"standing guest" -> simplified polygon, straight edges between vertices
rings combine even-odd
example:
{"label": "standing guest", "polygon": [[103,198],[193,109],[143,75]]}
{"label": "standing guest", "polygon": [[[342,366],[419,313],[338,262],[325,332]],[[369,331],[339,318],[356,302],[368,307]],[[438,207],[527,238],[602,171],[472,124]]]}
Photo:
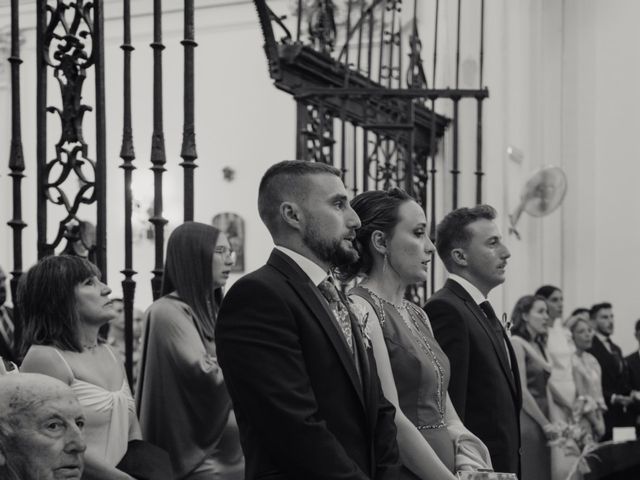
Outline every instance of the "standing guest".
{"label": "standing guest", "polygon": [[551,456],[547,442],[555,437],[549,417],[549,408],[547,396],[547,383],[551,374],[551,369],[544,346],[544,340],[548,332],[549,317],[545,297],[528,295],[518,299],[511,316],[512,328],[512,344],[517,360],[522,391],[523,407],[520,415],[522,456],[521,480],[538,480],[551,478]]}
{"label": "standing guest", "polygon": [[[632,390],[637,392],[640,391],[640,349],[638,349],[626,357],[625,356],[625,361],[628,368],[629,386]],[[632,408],[632,413],[634,418],[637,436],[640,440],[640,406],[637,399]],[[635,337],[638,342],[639,347],[640,345],[640,319],[635,324]]]}
{"label": "standing guest", "polygon": [[[124,303],[120,297],[112,299],[116,316],[109,324],[107,342],[113,351],[115,351],[123,363],[126,361],[125,326]],[[135,385],[139,371],[139,364],[141,356],[141,340],[143,328],[143,313],[139,308],[133,308],[132,343],[132,384]]]}
{"label": "standing guest", "polygon": [[[559,287],[551,285],[545,285],[537,289],[535,294],[544,298],[548,304],[549,327],[546,342],[546,350],[551,368],[551,375],[548,382],[549,389],[551,393],[548,418],[554,423],[561,422],[567,424],[571,422],[573,401],[575,397],[575,385],[573,379],[572,359],[575,349],[570,332],[563,322],[563,294]],[[563,447],[555,445],[551,450],[551,480],[565,480],[574,464],[574,458],[566,455]]]}
{"label": "standing guest", "polygon": [[13,309],[5,304],[7,298],[6,277],[5,273],[0,266],[0,357],[9,362],[16,362],[17,358],[16,353],[15,331],[13,319]]}
{"label": "standing guest", "polygon": [[299,161],[284,161],[270,167],[261,180],[258,197],[259,213],[276,245],[266,265],[236,282],[225,297],[216,329],[218,355],[237,414],[247,465],[246,479],[368,480],[396,479],[398,453],[394,420],[395,409],[382,395],[373,354],[359,324],[336,285],[330,269],[357,261],[358,254],[353,245],[360,220],[349,204],[339,170],[322,163]]}
{"label": "standing guest", "polygon": [[427,221],[423,209],[403,190],[394,187],[388,191],[371,191],[360,194],[350,204],[361,219],[362,225],[357,231],[355,244],[360,255],[359,261],[344,268],[345,280],[364,274],[364,280],[350,292],[353,301],[368,319],[372,344],[383,392],[396,408],[397,437],[403,468],[403,478],[454,479],[453,472],[460,470],[491,469],[489,452],[482,442],[465,428],[451,404],[447,391],[450,372],[448,359],[434,338],[430,323],[423,310],[403,298],[407,287],[427,280],[429,264],[435,249],[428,236]]}
{"label": "standing guest", "polygon": [[48,376],[30,373],[21,373],[16,375],[0,376],[0,477],[4,480],[81,480],[84,467],[83,454],[86,448],[83,433],[85,421],[81,408],[72,390],[66,385],[58,380]]}
{"label": "standing guest", "polygon": [[162,288],[162,297],[153,303],[146,312],[146,327],[143,343],[143,353],[136,397],[143,435],[146,440],[166,450],[171,456],[175,479],[202,480],[234,480],[243,478],[243,459],[231,404],[217,360],[214,339],[214,328],[222,291],[234,262],[234,254],[225,235],[214,227],[196,222],[186,222],[173,231],[168,241]]}
{"label": "standing guest", "polygon": [[45,257],[20,278],[18,304],[24,323],[22,350],[27,352],[20,369],[24,372],[42,373],[56,378],[70,386],[82,406],[86,420],[84,429],[87,446],[84,478],[102,480],[132,480],[131,476],[115,468],[125,454],[130,440],[141,438],[133,400],[122,364],[110,348],[98,340],[98,330],[116,315],[109,297],[111,289],[100,281],[100,271],[87,260],[76,256],[61,255]]}
{"label": "standing guest", "polygon": [[504,244],[498,227],[494,221],[497,212],[489,205],[480,205],[472,208],[461,208],[448,213],[437,227],[436,249],[449,274],[448,280],[427,302],[424,308],[433,326],[435,337],[449,359],[452,373],[449,388],[451,400],[463,423],[487,445],[493,466],[496,471],[520,474],[520,433],[519,418],[522,400],[518,368],[511,344],[487,297],[490,291],[505,281],[505,270],[510,253]]}
{"label": "standing guest", "polygon": [[[587,352],[593,345],[594,331],[589,321],[579,317],[575,317],[569,323],[576,350],[572,362],[574,380],[576,387],[576,398],[573,411],[574,420],[583,426],[589,434],[592,442],[597,442],[605,434],[605,424],[602,412],[606,409],[602,388],[601,368],[596,358]],[[575,457],[568,456],[575,461]]]}
{"label": "standing guest", "polygon": [[626,375],[626,367],[620,347],[612,342],[611,338],[614,328],[614,316],[611,303],[603,302],[592,306],[590,312],[591,325],[595,330],[592,347],[588,351],[597,359],[602,371],[602,388],[607,408],[604,414],[605,428],[605,433],[601,440],[605,441],[611,440],[613,428],[630,424],[627,408],[631,402],[630,391]]}

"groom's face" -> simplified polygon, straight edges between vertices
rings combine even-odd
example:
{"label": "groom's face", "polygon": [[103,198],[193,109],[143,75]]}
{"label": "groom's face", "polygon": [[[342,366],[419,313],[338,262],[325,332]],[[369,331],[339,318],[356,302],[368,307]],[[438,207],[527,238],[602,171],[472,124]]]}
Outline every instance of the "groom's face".
{"label": "groom's face", "polygon": [[305,244],[322,260],[333,266],[338,266],[352,263],[358,259],[358,253],[354,247],[356,229],[361,225],[359,217],[351,207],[344,184],[339,177],[331,174],[317,174],[308,176],[306,196],[301,206],[304,213],[304,226],[302,232],[302,238]]}

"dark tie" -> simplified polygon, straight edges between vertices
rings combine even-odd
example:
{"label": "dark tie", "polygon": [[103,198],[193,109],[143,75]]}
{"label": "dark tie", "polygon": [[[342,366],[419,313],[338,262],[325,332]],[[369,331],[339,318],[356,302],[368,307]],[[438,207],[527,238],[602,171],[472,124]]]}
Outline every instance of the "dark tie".
{"label": "dark tie", "polygon": [[500,350],[500,354],[503,360],[507,365],[511,365],[507,352],[506,341],[504,337],[504,329],[501,324],[497,317],[493,308],[488,300],[479,304],[480,307],[489,321],[496,338],[498,342],[502,347]]}
{"label": "dark tie", "polygon": [[329,276],[318,285],[319,290],[327,301],[347,344],[353,354],[353,345],[351,323],[348,308],[340,295],[331,276]]}
{"label": "dark tie", "polygon": [[623,360],[619,350],[616,345],[615,347],[614,345],[609,337],[606,337],[606,341],[608,345],[610,353],[611,353],[614,358],[618,372],[619,373],[623,371]]}
{"label": "dark tie", "polygon": [[483,311],[486,316],[490,321],[491,326],[501,340],[502,340],[503,336],[503,328],[499,321],[493,308],[488,300],[478,304]]}

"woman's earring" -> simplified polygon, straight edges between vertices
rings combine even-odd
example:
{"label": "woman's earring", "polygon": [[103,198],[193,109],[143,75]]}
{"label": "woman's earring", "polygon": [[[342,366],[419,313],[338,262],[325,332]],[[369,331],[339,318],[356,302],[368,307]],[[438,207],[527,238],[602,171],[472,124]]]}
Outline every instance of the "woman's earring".
{"label": "woman's earring", "polygon": [[383,259],[383,264],[382,271],[383,275],[385,274],[387,266],[388,261],[387,257],[387,253],[385,251]]}

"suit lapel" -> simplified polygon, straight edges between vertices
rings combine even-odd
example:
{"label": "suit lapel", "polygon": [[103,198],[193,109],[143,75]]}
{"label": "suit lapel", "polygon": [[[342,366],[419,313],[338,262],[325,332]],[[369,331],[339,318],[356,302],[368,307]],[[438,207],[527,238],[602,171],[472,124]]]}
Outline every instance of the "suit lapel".
{"label": "suit lapel", "polygon": [[352,310],[349,308],[355,351],[357,355],[360,368],[360,376],[362,380],[362,389],[369,418],[370,425],[374,426],[377,416],[377,409],[371,408],[372,406],[377,405],[377,400],[374,396],[377,392],[373,389],[372,384],[371,361],[369,357],[369,350],[365,343],[360,326],[359,322]]}
{"label": "suit lapel", "polygon": [[295,262],[278,250],[274,249],[268,263],[280,271],[286,277],[289,284],[322,327],[345,369],[363,406],[366,406],[360,381],[350,350],[334,319],[332,313],[317,288]]}
{"label": "suit lapel", "polygon": [[519,401],[518,389],[516,385],[516,375],[510,366],[507,357],[507,353],[511,359],[512,365],[514,365],[515,356],[508,340],[503,331],[503,338],[499,338],[493,333],[485,315],[477,304],[463,287],[453,280],[447,280],[445,286],[447,287],[463,301],[470,312],[479,324],[487,336],[492,345],[504,373],[508,381],[515,399]]}

